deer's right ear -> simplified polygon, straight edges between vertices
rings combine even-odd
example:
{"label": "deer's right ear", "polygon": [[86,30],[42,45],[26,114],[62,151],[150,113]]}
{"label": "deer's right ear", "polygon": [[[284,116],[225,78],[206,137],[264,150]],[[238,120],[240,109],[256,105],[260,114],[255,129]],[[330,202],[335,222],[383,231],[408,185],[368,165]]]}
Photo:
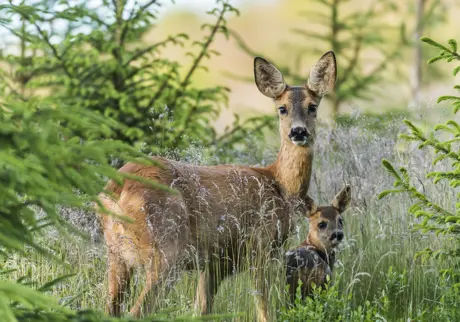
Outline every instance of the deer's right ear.
{"label": "deer's right ear", "polygon": [[335,55],[333,51],[329,51],[322,56],[312,68],[310,72],[310,75],[308,80],[307,87],[317,95],[321,97],[323,96],[333,88],[335,84],[337,76],[337,68]]}
{"label": "deer's right ear", "polygon": [[338,213],[343,213],[348,207],[351,201],[351,187],[347,184],[335,197],[331,203],[333,207],[334,207],[340,212]]}
{"label": "deer's right ear", "polygon": [[255,82],[260,92],[266,96],[275,99],[279,97],[285,90],[287,86],[281,73],[276,67],[264,59],[260,57],[255,57],[254,62],[254,70]]}
{"label": "deer's right ear", "polygon": [[310,218],[310,216],[317,212],[318,208],[318,207],[313,199],[307,195],[305,199],[306,211],[306,217],[309,218]]}

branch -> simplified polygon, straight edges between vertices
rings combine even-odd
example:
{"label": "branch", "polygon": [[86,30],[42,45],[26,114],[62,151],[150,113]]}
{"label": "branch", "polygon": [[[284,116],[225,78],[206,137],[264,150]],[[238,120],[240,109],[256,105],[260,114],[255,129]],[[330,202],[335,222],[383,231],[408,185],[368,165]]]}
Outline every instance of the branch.
{"label": "branch", "polygon": [[198,108],[199,104],[201,100],[201,91],[200,93],[199,91],[198,96],[196,99],[196,104],[194,104],[187,114],[187,115],[184,122],[183,121],[182,129],[175,135],[171,141],[173,142],[179,138],[184,134],[186,127],[189,123],[190,122],[193,115]]}
{"label": "branch", "polygon": [[229,33],[234,37],[237,42],[238,46],[245,52],[249,55],[254,57],[257,56],[262,56],[262,54],[251,49],[237,32],[230,29],[229,28]]}
{"label": "branch", "polygon": [[120,39],[121,42],[123,43],[126,37],[130,23],[135,21],[140,17],[143,12],[151,6],[157,3],[157,0],[152,0],[148,2],[138,10],[135,16],[134,15],[135,9],[135,5],[134,3],[133,8],[130,13],[128,20],[125,22],[121,32]]}
{"label": "branch", "polygon": [[337,83],[338,85],[342,84],[346,81],[348,77],[354,70],[357,65],[360,52],[362,47],[361,48],[362,42],[362,37],[358,36],[356,40],[355,45],[353,51],[352,57],[349,62],[348,66],[342,74],[342,76],[338,78]]}
{"label": "branch", "polygon": [[123,64],[123,67],[127,67],[129,64],[142,56],[147,53],[163,45],[164,45],[173,40],[174,39],[169,38],[161,42],[157,43],[138,51],[127,61]]}
{"label": "branch", "polygon": [[63,70],[67,75],[68,77],[72,78],[72,74],[69,71],[65,65],[65,63],[62,56],[58,53],[58,51],[54,45],[52,44],[51,43],[48,36],[43,31],[37,23],[37,22],[34,21],[33,23],[39,33],[48,46],[52,51],[54,56],[61,62]]}
{"label": "branch", "polygon": [[[228,132],[223,134],[223,135],[216,139],[214,144],[218,144],[218,143],[223,141],[234,134],[238,131],[245,128],[245,126],[249,123],[251,123],[260,119],[262,118],[260,117],[255,117],[253,118],[247,119],[243,124],[239,124],[232,129],[232,130]],[[264,116],[264,121],[257,127],[252,130],[255,131],[259,131],[266,126],[270,125],[270,119],[265,117]]]}
{"label": "branch", "polygon": [[169,81],[171,78],[170,74],[173,72],[174,68],[175,67],[171,68],[171,71],[165,79],[161,85],[158,90],[155,94],[149,101],[147,105],[147,108],[151,106],[161,95],[164,90],[165,90],[169,83]]}
{"label": "branch", "polygon": [[198,67],[201,61],[205,56],[210,46],[214,39],[216,34],[221,26],[222,21],[224,21],[224,16],[227,11],[227,5],[224,3],[222,10],[220,12],[217,20],[211,31],[211,32],[206,41],[202,46],[202,49],[198,56],[193,63],[190,69],[186,75],[184,79],[180,84],[178,93],[174,100],[171,104],[171,108],[174,109],[174,106],[180,97],[181,98],[184,94],[185,90],[189,83],[191,77],[195,71]]}
{"label": "branch", "polygon": [[216,34],[219,28],[224,16],[226,12],[226,8],[223,8],[219,15],[218,19],[213,28],[207,40],[203,46],[201,51],[197,58],[195,60],[193,64],[187,74],[180,86],[184,88],[187,86],[190,79],[196,69],[205,55],[210,46],[213,41]]}
{"label": "branch", "polygon": [[0,74],[1,81],[2,80],[3,80],[7,88],[9,88],[9,90],[21,100],[24,102],[26,102],[29,100],[25,97],[14,88],[2,74]]}

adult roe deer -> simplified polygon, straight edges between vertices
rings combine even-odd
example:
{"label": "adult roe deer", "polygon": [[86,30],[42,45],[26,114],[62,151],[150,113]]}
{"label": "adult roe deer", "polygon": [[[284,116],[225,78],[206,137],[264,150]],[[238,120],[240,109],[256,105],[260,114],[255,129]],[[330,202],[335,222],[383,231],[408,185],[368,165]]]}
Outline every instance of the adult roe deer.
{"label": "adult roe deer", "polygon": [[298,246],[286,252],[285,259],[287,268],[286,275],[292,302],[295,298],[299,279],[302,281],[301,294],[303,298],[311,294],[313,282],[318,287],[323,287],[327,282],[327,277],[331,278],[333,268],[335,261],[335,250],[344,237],[342,213],[348,208],[351,200],[351,188],[347,184],[335,197],[328,206],[323,206],[319,207],[313,206],[308,217],[309,221],[309,229],[307,238]]}
{"label": "adult roe deer", "polygon": [[[336,64],[334,52],[326,52],[311,69],[308,82],[305,86],[288,86],[278,69],[263,58],[256,57],[254,61],[255,82],[260,92],[274,101],[279,111],[281,146],[275,162],[267,167],[255,167],[228,165],[206,166],[196,166],[158,157],[154,158],[162,167],[128,163],[119,170],[153,180],[176,189],[179,194],[173,194],[149,187],[137,181],[125,180],[121,186],[110,180],[100,199],[105,208],[111,212],[129,217],[132,223],[121,221],[99,209],[108,253],[109,302],[107,309],[113,315],[119,315],[121,302],[133,268],[143,266],[146,271],[146,283],[130,312],[139,317],[144,298],[153,287],[175,268],[191,269],[209,262],[220,262],[218,273],[212,264],[201,273],[197,294],[197,304],[203,314],[210,311],[213,298],[222,279],[232,273],[233,268],[239,269],[238,261],[247,251],[244,246],[246,241],[252,240],[254,245],[252,250],[259,254],[275,243],[283,242],[292,228],[293,214],[291,199],[304,201],[304,207],[298,211],[306,213],[310,199],[307,195],[311,174],[317,108],[324,94],[334,87],[336,76]],[[267,315],[263,289],[259,321],[266,321]]]}

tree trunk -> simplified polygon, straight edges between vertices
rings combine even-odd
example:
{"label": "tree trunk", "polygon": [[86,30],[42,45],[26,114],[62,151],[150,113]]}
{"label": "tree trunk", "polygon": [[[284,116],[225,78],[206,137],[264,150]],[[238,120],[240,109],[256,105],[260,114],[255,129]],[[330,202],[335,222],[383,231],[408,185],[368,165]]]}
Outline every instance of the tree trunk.
{"label": "tree trunk", "polygon": [[416,26],[414,34],[414,41],[415,45],[414,52],[414,59],[412,81],[412,101],[411,105],[416,108],[419,108],[421,103],[421,92],[422,70],[422,44],[420,40],[422,36],[423,30],[423,16],[426,0],[416,0]]}

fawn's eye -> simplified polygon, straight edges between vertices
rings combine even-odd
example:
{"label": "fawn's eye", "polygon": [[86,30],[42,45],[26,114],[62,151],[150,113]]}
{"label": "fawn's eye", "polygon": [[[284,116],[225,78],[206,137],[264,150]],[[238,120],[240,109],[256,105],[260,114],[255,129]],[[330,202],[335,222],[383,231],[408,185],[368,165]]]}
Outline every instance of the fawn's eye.
{"label": "fawn's eye", "polygon": [[317,110],[317,105],[313,104],[310,104],[308,107],[308,113],[315,113]]}
{"label": "fawn's eye", "polygon": [[344,223],[342,219],[339,219],[338,222],[339,225],[342,226],[343,226],[343,222]]}
{"label": "fawn's eye", "polygon": [[318,226],[319,229],[325,229],[327,226],[327,222],[323,221],[319,223]]}
{"label": "fawn's eye", "polygon": [[287,114],[287,110],[285,106],[280,106],[278,109],[281,115],[285,115]]}

